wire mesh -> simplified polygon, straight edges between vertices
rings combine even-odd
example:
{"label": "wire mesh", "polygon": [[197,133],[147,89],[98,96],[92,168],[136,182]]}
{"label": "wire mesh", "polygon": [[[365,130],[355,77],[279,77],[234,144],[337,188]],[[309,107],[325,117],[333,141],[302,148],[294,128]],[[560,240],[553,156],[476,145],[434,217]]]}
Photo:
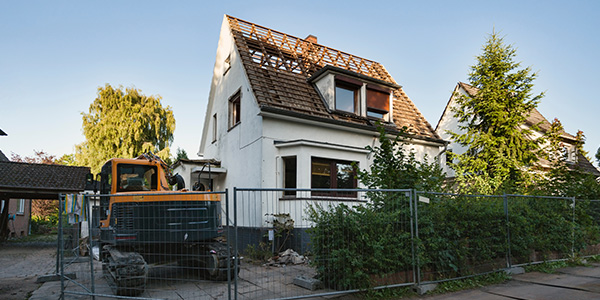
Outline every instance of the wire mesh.
{"label": "wire mesh", "polygon": [[417,218],[418,236],[417,250],[419,262],[419,282],[441,281],[451,279],[486,273],[505,268],[508,248],[507,243],[506,219],[502,196],[463,195],[437,193],[417,192],[415,197]]}
{"label": "wire mesh", "polygon": [[237,207],[237,247],[244,256],[241,267],[237,290],[238,299],[279,299],[313,297],[386,285],[412,285],[415,278],[412,247],[411,192],[406,190],[348,190],[236,189],[235,196]]}

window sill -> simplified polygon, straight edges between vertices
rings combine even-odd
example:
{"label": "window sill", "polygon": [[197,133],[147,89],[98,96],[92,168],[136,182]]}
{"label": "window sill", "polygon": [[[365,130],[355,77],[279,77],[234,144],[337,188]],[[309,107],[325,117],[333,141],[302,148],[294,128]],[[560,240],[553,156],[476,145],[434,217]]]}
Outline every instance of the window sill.
{"label": "window sill", "polygon": [[346,202],[350,202],[365,203],[369,201],[362,199],[361,199],[357,197],[346,197],[334,196],[330,197],[326,196],[319,196],[319,195],[311,197],[299,197],[288,195],[279,198],[280,201],[329,201]]}
{"label": "window sill", "polygon": [[228,132],[232,130],[238,126],[238,125],[242,123],[240,122],[237,123],[233,125],[234,126],[229,127]]}

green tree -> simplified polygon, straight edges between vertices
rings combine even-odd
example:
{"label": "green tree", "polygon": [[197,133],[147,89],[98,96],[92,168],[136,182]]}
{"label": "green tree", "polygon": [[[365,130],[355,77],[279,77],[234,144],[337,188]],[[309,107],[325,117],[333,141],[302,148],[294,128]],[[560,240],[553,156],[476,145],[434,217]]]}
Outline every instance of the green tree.
{"label": "green tree", "polygon": [[535,108],[542,97],[543,93],[532,96],[533,81],[538,76],[529,68],[519,69],[520,63],[514,61],[516,50],[510,45],[505,45],[503,39],[494,32],[489,37],[483,48],[483,53],[477,57],[477,64],[471,67],[468,82],[479,91],[474,95],[456,95],[457,106],[453,111],[460,124],[461,133],[449,132],[453,141],[467,148],[466,153],[453,155],[457,162],[452,165],[457,173],[457,178],[461,192],[498,193],[513,191],[519,186],[527,182],[528,176],[527,168],[537,160],[538,140],[531,138],[531,130],[522,127],[531,111]]}
{"label": "green tree", "polygon": [[600,147],[599,147],[595,155],[598,165],[600,166]]}
{"label": "green tree", "polygon": [[175,120],[171,108],[162,106],[160,96],[144,96],[139,89],[132,87],[124,89],[122,86],[116,89],[106,83],[105,87],[98,88],[97,97],[90,106],[88,113],[83,113],[83,130],[86,140],[81,144],[76,146],[76,159],[81,164],[91,167],[93,173],[98,173],[103,163],[109,159],[117,157],[124,158],[132,158],[144,153],[151,151],[155,153],[168,163],[170,159],[170,152],[169,147],[172,142],[175,128]]}
{"label": "green tree", "polygon": [[176,156],[174,160],[175,161],[182,159],[189,159],[186,151],[185,150],[178,147],[176,151]]}

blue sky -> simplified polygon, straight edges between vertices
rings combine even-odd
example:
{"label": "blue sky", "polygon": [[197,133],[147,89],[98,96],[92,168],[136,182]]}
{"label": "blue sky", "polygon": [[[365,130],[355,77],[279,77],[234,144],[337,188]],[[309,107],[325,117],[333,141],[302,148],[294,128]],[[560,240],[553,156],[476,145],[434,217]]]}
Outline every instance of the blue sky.
{"label": "blue sky", "polygon": [[489,34],[495,30],[518,49],[516,60],[540,73],[535,83],[535,92],[547,92],[537,109],[548,119],[559,118],[570,134],[582,129],[587,138],[585,149],[593,156],[600,145],[600,133],[597,120],[600,110],[595,89],[600,79],[600,33],[600,1],[304,1],[291,1],[0,1],[0,126],[9,136],[0,137],[0,149],[9,157],[13,152],[23,156],[32,156],[35,149],[59,156],[74,152],[74,145],[83,142],[81,113],[86,112],[94,99],[98,88],[108,83],[114,86],[134,86],[147,95],[161,95],[163,105],[173,108],[177,124],[172,152],[180,146],[193,159],[198,149],[223,14],[227,14],[302,38],[310,34],[316,35],[321,44],[382,63],[434,127],[457,81],[468,81],[468,73]]}

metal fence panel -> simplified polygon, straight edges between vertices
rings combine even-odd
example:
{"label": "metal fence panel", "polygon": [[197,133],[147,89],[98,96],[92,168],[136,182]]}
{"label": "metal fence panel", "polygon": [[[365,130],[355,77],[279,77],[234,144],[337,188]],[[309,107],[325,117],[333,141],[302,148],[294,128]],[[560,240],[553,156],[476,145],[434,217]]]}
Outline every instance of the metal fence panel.
{"label": "metal fence panel", "polygon": [[237,248],[244,256],[237,284],[237,295],[239,299],[286,299],[332,295],[369,287],[413,285],[415,277],[412,241],[413,237],[412,216],[412,192],[408,190],[343,190],[261,189],[235,189],[235,199],[237,215]]}
{"label": "metal fence panel", "polygon": [[[226,212],[227,193],[176,192],[157,194],[102,195],[75,197],[75,202],[65,201],[59,237],[62,246],[61,253],[62,293],[67,296],[99,296],[113,298],[132,297],[136,299],[224,299],[230,297],[234,255],[227,239]],[[81,231],[81,221],[87,222],[90,238],[80,240],[77,236]],[[77,215],[69,206],[85,206],[87,212],[98,212],[96,216],[81,213]],[[92,230],[93,218],[103,220],[100,230]],[[110,208],[102,202],[102,197],[112,197]],[[76,278],[69,279],[69,274],[74,274]]]}
{"label": "metal fence panel", "polygon": [[417,251],[419,260],[419,275],[418,282],[435,282],[493,272],[505,268],[508,248],[507,243],[506,219],[503,196],[462,195],[424,192],[416,192],[416,208],[418,235]]}

